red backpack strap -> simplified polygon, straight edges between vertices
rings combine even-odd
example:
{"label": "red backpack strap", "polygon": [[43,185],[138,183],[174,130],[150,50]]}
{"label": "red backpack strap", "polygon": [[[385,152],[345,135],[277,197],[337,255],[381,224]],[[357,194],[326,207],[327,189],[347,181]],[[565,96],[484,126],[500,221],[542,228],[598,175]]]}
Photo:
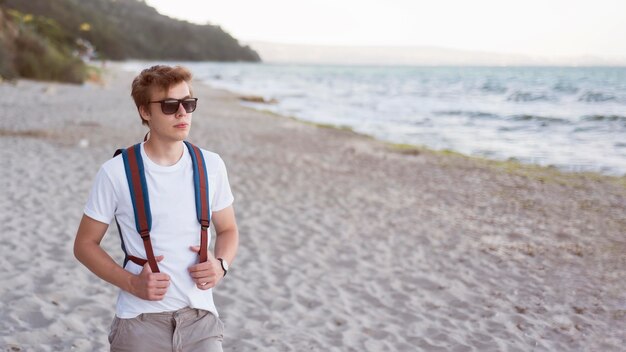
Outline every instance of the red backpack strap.
{"label": "red backpack strap", "polygon": [[208,173],[207,175],[206,164],[202,152],[199,148],[189,142],[185,141],[187,147],[191,156],[193,166],[194,184],[196,205],[197,219],[201,226],[201,236],[199,256],[199,262],[206,262],[208,258],[208,231],[210,224],[210,213],[209,192]]}
{"label": "red backpack strap", "polygon": [[[148,262],[151,268],[152,272],[156,273],[160,272],[156,261],[151,242],[150,233],[152,221],[146,180],[140,144],[137,144],[122,151],[123,160],[133,206],[137,231],[142,238],[144,245]],[[147,260],[128,255],[128,259],[139,265],[143,266]]]}

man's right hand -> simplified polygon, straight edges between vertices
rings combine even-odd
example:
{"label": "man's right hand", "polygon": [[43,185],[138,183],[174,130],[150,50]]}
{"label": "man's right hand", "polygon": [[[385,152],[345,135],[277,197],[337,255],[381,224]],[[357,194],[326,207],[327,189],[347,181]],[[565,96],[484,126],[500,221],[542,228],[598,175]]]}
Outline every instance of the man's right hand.
{"label": "man's right hand", "polygon": [[[153,273],[148,262],[143,267],[142,271],[138,275],[134,275],[131,279],[131,293],[136,296],[145,300],[155,301],[162,300],[166,293],[170,283],[170,279],[169,275],[162,273]],[[165,257],[162,255],[155,257],[155,258],[158,263]]]}

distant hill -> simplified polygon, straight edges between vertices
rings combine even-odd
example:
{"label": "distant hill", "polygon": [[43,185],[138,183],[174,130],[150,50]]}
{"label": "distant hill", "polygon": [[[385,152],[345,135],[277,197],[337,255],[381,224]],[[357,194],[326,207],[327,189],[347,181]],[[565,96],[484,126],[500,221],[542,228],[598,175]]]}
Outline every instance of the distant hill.
{"label": "distant hill", "polygon": [[351,46],[311,45],[276,43],[259,41],[251,41],[246,43],[260,54],[264,62],[273,63],[331,64],[358,65],[406,65],[429,66],[588,66],[626,66],[626,58],[570,57],[540,57],[525,55],[494,53],[426,46],[403,47],[399,46]]}
{"label": "distant hill", "polygon": [[63,31],[73,38],[86,40],[93,46],[99,58],[115,60],[134,59],[157,60],[178,60],[243,61],[256,62],[260,61],[259,55],[249,47],[240,45],[238,41],[218,26],[193,24],[164,16],[141,0],[0,0],[0,6],[6,9],[14,9],[21,13],[53,19]]}

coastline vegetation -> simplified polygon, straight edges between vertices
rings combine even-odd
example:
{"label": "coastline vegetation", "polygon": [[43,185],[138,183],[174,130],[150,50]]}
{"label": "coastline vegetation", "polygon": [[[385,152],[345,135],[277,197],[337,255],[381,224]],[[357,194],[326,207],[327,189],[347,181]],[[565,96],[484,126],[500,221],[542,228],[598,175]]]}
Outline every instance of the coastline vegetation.
{"label": "coastline vegetation", "polygon": [[98,71],[88,65],[91,60],[124,60],[128,59],[151,60],[222,61],[260,61],[259,55],[248,46],[244,46],[218,26],[208,24],[198,25],[170,18],[161,14],[141,0],[0,0],[0,79],[28,78],[38,80],[78,83],[97,78]]}
{"label": "coastline vegetation", "polygon": [[0,12],[0,25],[2,32],[0,39],[0,76],[6,79],[13,79],[17,77],[50,81],[58,81],[70,83],[82,83],[86,77],[87,69],[86,65],[74,52],[74,40],[68,33],[61,28],[55,20],[41,16],[23,13],[12,9]]}
{"label": "coastline vegetation", "polygon": [[570,186],[576,188],[585,187],[584,183],[590,181],[608,181],[626,190],[626,176],[610,176],[592,172],[572,172],[560,170],[552,165],[539,165],[523,163],[513,157],[506,160],[496,160],[485,157],[468,155],[447,149],[439,150],[432,149],[425,146],[420,146],[408,144],[385,142],[391,151],[403,154],[418,155],[422,152],[427,152],[438,155],[460,158],[473,161],[481,165],[485,166],[519,176],[521,176],[541,182],[554,183],[564,186]]}

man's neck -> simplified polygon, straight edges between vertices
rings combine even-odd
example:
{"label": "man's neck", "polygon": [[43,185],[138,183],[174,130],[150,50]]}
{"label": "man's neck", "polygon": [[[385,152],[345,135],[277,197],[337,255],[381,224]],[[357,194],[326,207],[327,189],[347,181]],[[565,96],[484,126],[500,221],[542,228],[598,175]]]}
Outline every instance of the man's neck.
{"label": "man's neck", "polygon": [[183,141],[168,141],[168,142],[159,140],[150,135],[150,139],[144,143],[144,150],[151,161],[161,166],[170,166],[176,164],[182,156],[184,149],[184,145]]}

